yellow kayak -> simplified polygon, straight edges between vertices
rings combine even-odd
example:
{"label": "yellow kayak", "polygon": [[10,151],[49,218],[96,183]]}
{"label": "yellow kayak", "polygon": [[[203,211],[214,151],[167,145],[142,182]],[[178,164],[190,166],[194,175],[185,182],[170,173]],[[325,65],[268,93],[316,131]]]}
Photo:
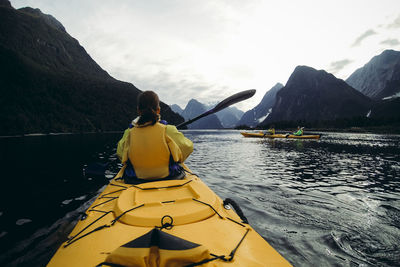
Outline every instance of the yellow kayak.
{"label": "yellow kayak", "polygon": [[126,184],[121,178],[114,178],[89,208],[70,234],[67,241],[63,243],[49,262],[48,266],[197,266],[290,266],[292,265],[285,259],[272,247],[251,227],[235,202],[229,199],[222,201],[213,191],[185,166],[186,175],[183,179],[154,181],[137,184]]}
{"label": "yellow kayak", "polygon": [[304,135],[298,136],[290,134],[265,134],[262,132],[257,133],[241,132],[241,134],[245,137],[265,138],[282,138],[301,139],[319,139],[320,137],[320,135]]}

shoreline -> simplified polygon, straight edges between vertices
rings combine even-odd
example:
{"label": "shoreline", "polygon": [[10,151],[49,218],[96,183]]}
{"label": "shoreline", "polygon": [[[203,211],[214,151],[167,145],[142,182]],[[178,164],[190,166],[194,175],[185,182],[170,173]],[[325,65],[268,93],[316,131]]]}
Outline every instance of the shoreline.
{"label": "shoreline", "polygon": [[[383,134],[400,135],[400,126],[398,127],[389,126],[385,127],[384,126],[382,127],[360,127],[338,128],[325,128],[311,127],[309,128],[305,127],[304,130],[305,133],[316,132],[326,132],[349,133],[372,134]],[[278,132],[292,132],[296,130],[296,128],[288,128],[284,127],[282,128],[276,128],[274,129]],[[235,128],[238,130],[265,131],[269,128],[246,128],[242,127],[244,128]]]}
{"label": "shoreline", "polygon": [[79,135],[98,134],[112,134],[121,133],[121,134],[125,131],[105,131],[103,132],[70,132],[50,133],[30,133],[11,135],[0,135],[0,139],[3,138],[15,138],[20,137],[18,138],[25,137],[34,137],[51,136],[70,135]]}
{"label": "shoreline", "polygon": [[[400,128],[390,127],[387,128],[383,127],[374,127],[368,128],[354,127],[349,128],[305,128],[305,134],[312,134],[312,132],[322,132],[347,133],[370,134],[400,135]],[[7,138],[35,137],[48,136],[71,135],[78,135],[101,134],[113,134],[122,133],[125,131],[104,131],[100,132],[71,132],[49,133],[30,133],[11,135],[0,135],[0,139]],[[250,131],[264,131],[267,129],[255,128],[246,128],[233,128],[211,129],[186,129],[183,131],[192,130],[196,130],[200,131],[209,130],[218,130],[222,131],[227,130]],[[276,129],[276,132],[283,133],[292,132],[296,129],[292,128],[283,128],[281,129]]]}

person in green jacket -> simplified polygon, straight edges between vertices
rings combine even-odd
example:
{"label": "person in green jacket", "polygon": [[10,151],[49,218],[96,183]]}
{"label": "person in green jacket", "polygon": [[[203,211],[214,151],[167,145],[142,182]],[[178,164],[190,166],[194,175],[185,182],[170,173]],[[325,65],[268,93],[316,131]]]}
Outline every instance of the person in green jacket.
{"label": "person in green jacket", "polygon": [[303,135],[303,131],[304,127],[302,127],[298,126],[297,131],[294,132],[293,135],[298,136],[302,136]]}

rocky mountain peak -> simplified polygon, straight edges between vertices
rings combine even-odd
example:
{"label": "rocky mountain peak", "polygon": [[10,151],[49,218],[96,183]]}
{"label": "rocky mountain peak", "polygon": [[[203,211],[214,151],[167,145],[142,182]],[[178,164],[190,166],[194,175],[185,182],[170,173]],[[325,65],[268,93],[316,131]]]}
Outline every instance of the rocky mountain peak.
{"label": "rocky mountain peak", "polygon": [[172,110],[173,111],[176,113],[180,114],[184,111],[183,110],[179,105],[175,104],[171,105],[170,106],[170,107]]}
{"label": "rocky mountain peak", "polygon": [[75,74],[82,75],[87,77],[88,75],[102,79],[112,79],[90,56],[77,40],[70,36],[65,30],[64,26],[57,20],[53,16],[44,14],[38,9],[27,7],[16,10],[7,8],[0,8],[0,16],[1,20],[0,27],[0,41],[3,46],[12,50],[29,60],[31,65],[44,70],[58,74],[62,73],[66,75]]}
{"label": "rocky mountain peak", "polygon": [[0,0],[0,7],[5,7],[12,8],[11,3],[7,0]]}
{"label": "rocky mountain peak", "polygon": [[27,13],[34,16],[43,18],[46,23],[50,26],[61,31],[66,32],[65,28],[64,27],[61,22],[60,22],[55,18],[52,16],[51,15],[42,13],[43,12],[39,9],[38,8],[24,7],[24,8],[17,9],[22,12]]}
{"label": "rocky mountain peak", "polygon": [[273,122],[284,121],[310,121],[333,120],[339,118],[358,116],[367,114],[370,103],[370,99],[363,95],[340,79],[338,79],[333,75],[323,70],[318,70],[305,66],[297,66],[285,86],[277,92],[276,101],[272,109],[272,114],[262,124]]}
{"label": "rocky mountain peak", "polygon": [[[0,130],[0,135],[9,135],[31,133],[105,131],[124,130],[131,120],[137,116],[136,109],[136,102],[137,96],[140,92],[134,85],[114,79],[95,62],[77,40],[67,33],[61,23],[51,16],[42,13],[39,9],[29,8],[16,9],[11,8],[8,1],[0,0],[0,87],[2,91],[0,110],[2,126]],[[161,103],[162,118],[173,124],[177,124],[183,121],[182,117],[173,112],[166,104]]]}
{"label": "rocky mountain peak", "polygon": [[352,73],[346,81],[349,85],[361,92],[365,95],[370,97],[374,99],[378,99],[389,95],[382,95],[382,91],[384,91],[388,84],[394,81],[400,80],[400,52],[392,50],[384,50],[381,54],[374,57],[366,64],[361,68],[357,69],[353,74]]}
{"label": "rocky mountain peak", "polygon": [[254,108],[246,112],[241,118],[237,125],[246,125],[251,127],[255,127],[263,121],[271,114],[273,105],[274,105],[276,98],[277,91],[278,92],[284,86],[280,83],[277,83],[277,84],[267,91],[260,103]]}
{"label": "rocky mountain peak", "polygon": [[[215,114],[212,114],[188,125],[188,128],[193,129],[219,129],[223,128],[218,118]],[[180,115],[186,119],[187,120],[192,119],[205,112],[207,110],[206,109],[205,105],[194,99],[191,99],[188,103],[183,111]]]}
{"label": "rocky mountain peak", "polygon": [[205,109],[203,104],[202,104],[198,101],[195,99],[191,99],[188,103],[186,107],[191,106],[202,107],[200,108]]}
{"label": "rocky mountain peak", "polygon": [[298,89],[307,90],[313,90],[319,87],[319,85],[321,82],[329,80],[334,81],[338,81],[338,79],[334,76],[332,74],[328,73],[324,70],[317,70],[311,67],[305,66],[297,66],[290,77],[286,85],[286,86],[290,86],[298,84],[302,84],[303,86],[302,87],[298,87]]}

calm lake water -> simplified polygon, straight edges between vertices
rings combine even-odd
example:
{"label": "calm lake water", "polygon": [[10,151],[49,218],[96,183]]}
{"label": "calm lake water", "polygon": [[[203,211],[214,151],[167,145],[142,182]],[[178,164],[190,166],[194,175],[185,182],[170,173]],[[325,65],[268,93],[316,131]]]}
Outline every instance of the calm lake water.
{"label": "calm lake water", "polygon": [[[184,131],[194,143],[195,150],[185,163],[223,199],[230,197],[238,202],[253,227],[278,251],[295,266],[398,266],[400,261],[400,135],[324,133],[320,140],[301,140],[281,139],[271,140],[243,138],[238,131]],[[60,135],[0,138],[2,192],[0,196],[0,266],[44,266],[71,230],[77,220],[117,171],[120,166],[115,156],[115,145],[122,133],[108,134]],[[109,163],[106,176],[84,175],[83,167],[96,163]]]}

